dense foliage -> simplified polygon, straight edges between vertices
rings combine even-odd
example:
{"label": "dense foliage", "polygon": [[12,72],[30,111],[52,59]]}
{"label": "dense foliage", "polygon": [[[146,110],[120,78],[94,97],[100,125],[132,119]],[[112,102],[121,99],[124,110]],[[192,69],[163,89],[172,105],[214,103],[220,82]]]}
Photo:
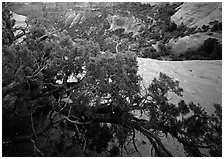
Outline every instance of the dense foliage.
{"label": "dense foliage", "polygon": [[[169,101],[168,94],[173,93],[178,96],[182,96],[183,89],[179,87],[179,83],[161,72],[158,79],[153,79],[150,85],[146,87],[141,84],[141,77],[137,74],[138,70],[137,58],[136,54],[130,51],[120,51],[115,54],[108,51],[102,52],[101,47],[103,40],[99,38],[101,27],[93,21],[86,21],[85,25],[77,26],[77,32],[67,28],[60,28],[61,20],[50,23],[56,28],[51,28],[30,22],[32,26],[26,33],[26,39],[21,43],[3,43],[2,58],[3,62],[2,75],[2,114],[3,126],[2,138],[3,156],[121,156],[128,151],[128,143],[132,143],[133,151],[141,155],[136,144],[136,133],[140,133],[148,138],[148,143],[152,145],[151,156],[174,156],[164,145],[160,137],[170,135],[183,144],[187,156],[205,156],[200,149],[206,149],[211,156],[221,156],[222,148],[222,119],[221,106],[217,104],[214,105],[216,111],[211,115],[207,114],[200,105],[192,103],[187,104],[182,100],[176,105]],[[9,12],[4,9],[3,13],[11,27],[3,26],[3,41],[11,38],[12,34],[8,34],[12,29]],[[86,37],[86,31],[96,25],[94,35]],[[143,118],[134,115],[132,111],[137,111]],[[112,34],[106,34],[107,38]],[[58,32],[54,31],[59,28]]]}
{"label": "dense foliage", "polygon": [[208,39],[204,41],[204,42],[201,46],[196,49],[188,49],[186,52],[186,53],[178,55],[173,57],[174,60],[222,60],[222,46],[218,40],[214,38],[208,38]]}

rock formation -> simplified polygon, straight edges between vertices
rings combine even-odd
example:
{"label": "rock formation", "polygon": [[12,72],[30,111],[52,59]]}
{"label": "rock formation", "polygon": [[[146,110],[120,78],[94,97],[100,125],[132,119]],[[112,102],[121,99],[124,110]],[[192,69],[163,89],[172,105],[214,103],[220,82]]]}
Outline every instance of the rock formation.
{"label": "rock formation", "polygon": [[139,24],[138,23],[134,17],[122,17],[118,15],[109,15],[107,19],[110,24],[110,26],[109,30],[110,30],[114,31],[112,30],[120,29],[120,28],[125,30],[124,33],[128,33],[132,32],[134,37],[134,35],[137,35],[141,28],[141,25]]}
{"label": "rock formation", "polygon": [[189,27],[201,27],[204,25],[208,25],[210,21],[211,22],[216,20],[220,22],[222,21],[222,4],[221,2],[213,3],[214,2],[210,3],[198,2],[197,3],[193,2],[186,2],[182,4],[180,8],[171,18],[171,20],[175,22],[178,26],[179,25],[182,23]]}

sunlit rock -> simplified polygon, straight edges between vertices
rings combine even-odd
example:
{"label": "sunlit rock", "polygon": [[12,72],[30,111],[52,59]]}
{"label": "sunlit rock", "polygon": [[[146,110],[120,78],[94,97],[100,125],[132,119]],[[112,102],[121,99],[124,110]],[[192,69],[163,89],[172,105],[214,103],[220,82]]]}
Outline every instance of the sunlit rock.
{"label": "sunlit rock", "polygon": [[179,25],[182,23],[189,27],[201,27],[204,25],[208,25],[210,21],[211,22],[216,20],[220,22],[222,21],[222,3],[220,2],[216,3],[212,2],[207,3],[203,2],[192,2],[194,3],[188,2],[186,2],[182,4],[180,8],[171,18],[172,21]]}

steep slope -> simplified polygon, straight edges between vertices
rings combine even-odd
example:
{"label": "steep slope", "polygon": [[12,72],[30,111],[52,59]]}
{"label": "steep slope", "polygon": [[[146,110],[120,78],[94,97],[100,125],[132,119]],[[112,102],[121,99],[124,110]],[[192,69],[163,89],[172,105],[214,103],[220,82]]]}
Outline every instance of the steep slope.
{"label": "steep slope", "polygon": [[182,4],[180,8],[171,18],[172,21],[179,25],[182,23],[189,27],[201,27],[208,24],[211,22],[216,20],[220,22],[222,21],[222,3],[219,2],[215,3],[211,2],[207,3],[197,2],[186,2]]}

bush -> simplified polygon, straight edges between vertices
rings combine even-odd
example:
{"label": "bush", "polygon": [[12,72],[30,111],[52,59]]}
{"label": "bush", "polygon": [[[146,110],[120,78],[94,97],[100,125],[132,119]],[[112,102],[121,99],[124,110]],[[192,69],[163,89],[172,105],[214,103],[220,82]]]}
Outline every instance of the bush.
{"label": "bush", "polygon": [[210,38],[206,40],[205,41],[202,47],[202,50],[204,50],[204,55],[202,52],[202,56],[209,58],[207,59],[216,60],[222,60],[222,46],[218,41],[218,40],[214,38]]}
{"label": "bush", "polygon": [[142,48],[142,50],[141,57],[146,58],[150,58],[155,59],[159,56],[158,55],[156,51],[153,47],[145,47],[147,48]]}
{"label": "bush", "polygon": [[208,25],[203,25],[202,28],[204,32],[208,31],[210,28],[210,26]]}
{"label": "bush", "polygon": [[174,22],[170,22],[170,23],[166,30],[168,32],[172,32],[176,30],[177,28],[177,24]]}
{"label": "bush", "polygon": [[210,31],[214,32],[221,31],[222,31],[222,22],[219,22],[215,20],[216,21],[212,22],[208,23],[212,26],[211,27]]}
{"label": "bush", "polygon": [[203,45],[199,47],[199,48],[195,50],[189,49],[182,55],[178,57],[173,57],[174,60],[180,59],[183,60],[222,60],[222,46],[218,41],[217,39],[213,38],[208,38],[208,39],[204,41]]}

